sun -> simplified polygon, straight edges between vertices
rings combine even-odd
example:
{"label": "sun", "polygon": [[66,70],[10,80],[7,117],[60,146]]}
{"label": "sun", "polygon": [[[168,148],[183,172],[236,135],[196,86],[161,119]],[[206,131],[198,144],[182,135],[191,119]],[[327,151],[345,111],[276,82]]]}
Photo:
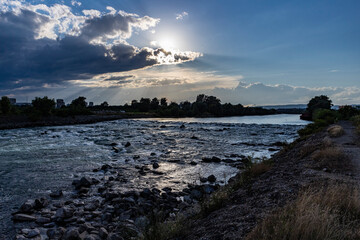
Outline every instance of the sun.
{"label": "sun", "polygon": [[160,39],[158,42],[160,47],[165,49],[166,50],[174,50],[176,47],[176,42],[173,38],[169,37],[167,37]]}

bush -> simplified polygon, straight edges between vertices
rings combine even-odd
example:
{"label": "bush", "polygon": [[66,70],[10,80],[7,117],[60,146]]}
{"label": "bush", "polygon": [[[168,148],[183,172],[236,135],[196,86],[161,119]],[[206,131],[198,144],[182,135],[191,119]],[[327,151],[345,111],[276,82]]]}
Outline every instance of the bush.
{"label": "bush", "polygon": [[340,114],[342,119],[347,120],[348,120],[353,117],[359,114],[360,114],[360,111],[357,109],[351,106],[345,106],[341,107],[338,111]]}
{"label": "bush", "polygon": [[315,121],[319,120],[323,120],[327,125],[332,124],[339,120],[340,116],[341,117],[339,113],[337,111],[326,109],[318,109],[314,111],[313,116],[313,120]]}

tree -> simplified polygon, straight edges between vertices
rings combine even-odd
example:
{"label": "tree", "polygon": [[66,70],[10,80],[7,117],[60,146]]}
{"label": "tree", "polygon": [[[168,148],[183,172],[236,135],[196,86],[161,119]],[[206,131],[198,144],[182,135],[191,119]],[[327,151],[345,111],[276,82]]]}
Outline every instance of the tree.
{"label": "tree", "polygon": [[141,98],[140,100],[139,109],[141,112],[145,112],[149,111],[150,106],[150,102],[151,102],[149,98]]}
{"label": "tree", "polygon": [[160,103],[161,106],[163,107],[167,107],[167,99],[165,98],[161,98]]}
{"label": "tree", "polygon": [[326,95],[322,95],[320,96],[316,96],[310,100],[308,104],[307,105],[307,110],[311,113],[315,112],[313,111],[320,108],[323,109],[331,109],[332,103],[332,101]]}
{"label": "tree", "polygon": [[0,108],[3,114],[7,114],[9,113],[11,109],[11,105],[10,100],[7,96],[3,96],[0,101]]}
{"label": "tree", "polygon": [[32,101],[33,108],[37,111],[38,111],[43,115],[50,115],[52,109],[53,110],[55,107],[55,101],[54,99],[50,99],[46,96],[42,97],[44,98],[37,97],[33,100]]}
{"label": "tree", "polygon": [[86,98],[82,96],[79,96],[79,97],[75,99],[71,102],[70,107],[82,108],[86,108],[87,104],[85,100],[86,100]]}
{"label": "tree", "polygon": [[157,98],[153,98],[150,103],[150,107],[152,110],[156,110],[159,106],[159,100]]}
{"label": "tree", "polygon": [[105,101],[99,105],[102,107],[108,107],[110,105],[106,102],[108,101]]}

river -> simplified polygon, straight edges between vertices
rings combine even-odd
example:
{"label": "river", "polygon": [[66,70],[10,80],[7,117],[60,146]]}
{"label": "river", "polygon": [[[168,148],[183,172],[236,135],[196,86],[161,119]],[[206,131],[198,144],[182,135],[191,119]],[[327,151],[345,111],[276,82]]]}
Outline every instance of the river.
{"label": "river", "polygon": [[[100,173],[92,172],[93,169],[105,164],[120,166],[123,171],[122,177],[127,180],[118,187],[126,190],[168,186],[174,189],[181,189],[189,183],[197,182],[200,176],[207,176],[213,173],[220,182],[225,182],[239,170],[226,163],[202,163],[201,158],[215,156],[222,158],[244,155],[256,158],[269,157],[280,148],[276,146],[276,142],[291,142],[298,137],[297,131],[309,122],[299,120],[299,115],[280,114],[281,115],[210,118],[152,119],[118,120],[85,125],[46,127],[6,130],[0,130],[0,238],[10,235],[12,230],[11,212],[18,208],[26,199],[47,195],[51,190],[62,189],[67,195],[72,191],[71,182],[80,176],[87,175],[102,177]],[[143,176],[138,173],[139,166],[151,166],[152,161],[157,161],[160,165],[159,169],[164,175],[149,175]],[[124,147],[128,141],[132,146]],[[198,163],[197,165],[189,164],[192,162]],[[112,149],[115,144],[116,150]]]}

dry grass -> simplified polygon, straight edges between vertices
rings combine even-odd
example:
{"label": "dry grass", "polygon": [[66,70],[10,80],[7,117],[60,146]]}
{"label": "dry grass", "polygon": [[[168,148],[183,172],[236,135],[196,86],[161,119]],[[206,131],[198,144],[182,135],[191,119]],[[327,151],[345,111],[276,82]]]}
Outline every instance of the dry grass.
{"label": "dry grass", "polygon": [[303,158],[310,155],[311,154],[318,149],[319,149],[319,145],[317,144],[306,144],[302,146],[299,152],[301,158]]}
{"label": "dry grass", "polygon": [[254,177],[260,176],[262,174],[270,170],[272,166],[272,165],[265,161],[266,162],[262,162],[255,164],[249,169],[250,173],[251,176]]}
{"label": "dry grass", "polygon": [[311,155],[311,157],[315,162],[316,160],[316,166],[320,168],[327,168],[336,169],[340,170],[349,165],[349,160],[348,158],[340,148],[336,147],[326,147],[328,148],[321,149],[315,152]]}
{"label": "dry grass", "polygon": [[343,133],[345,133],[343,128],[341,126],[337,125],[332,125],[334,126],[330,126],[327,130],[327,131],[331,138],[332,137],[339,137],[343,135],[345,134]]}
{"label": "dry grass", "polygon": [[322,188],[312,187],[302,192],[295,201],[277,212],[267,217],[247,236],[247,240],[320,240],[324,239],[331,240],[341,240],[360,239],[360,197],[359,190],[356,186],[341,184],[337,184]]}

